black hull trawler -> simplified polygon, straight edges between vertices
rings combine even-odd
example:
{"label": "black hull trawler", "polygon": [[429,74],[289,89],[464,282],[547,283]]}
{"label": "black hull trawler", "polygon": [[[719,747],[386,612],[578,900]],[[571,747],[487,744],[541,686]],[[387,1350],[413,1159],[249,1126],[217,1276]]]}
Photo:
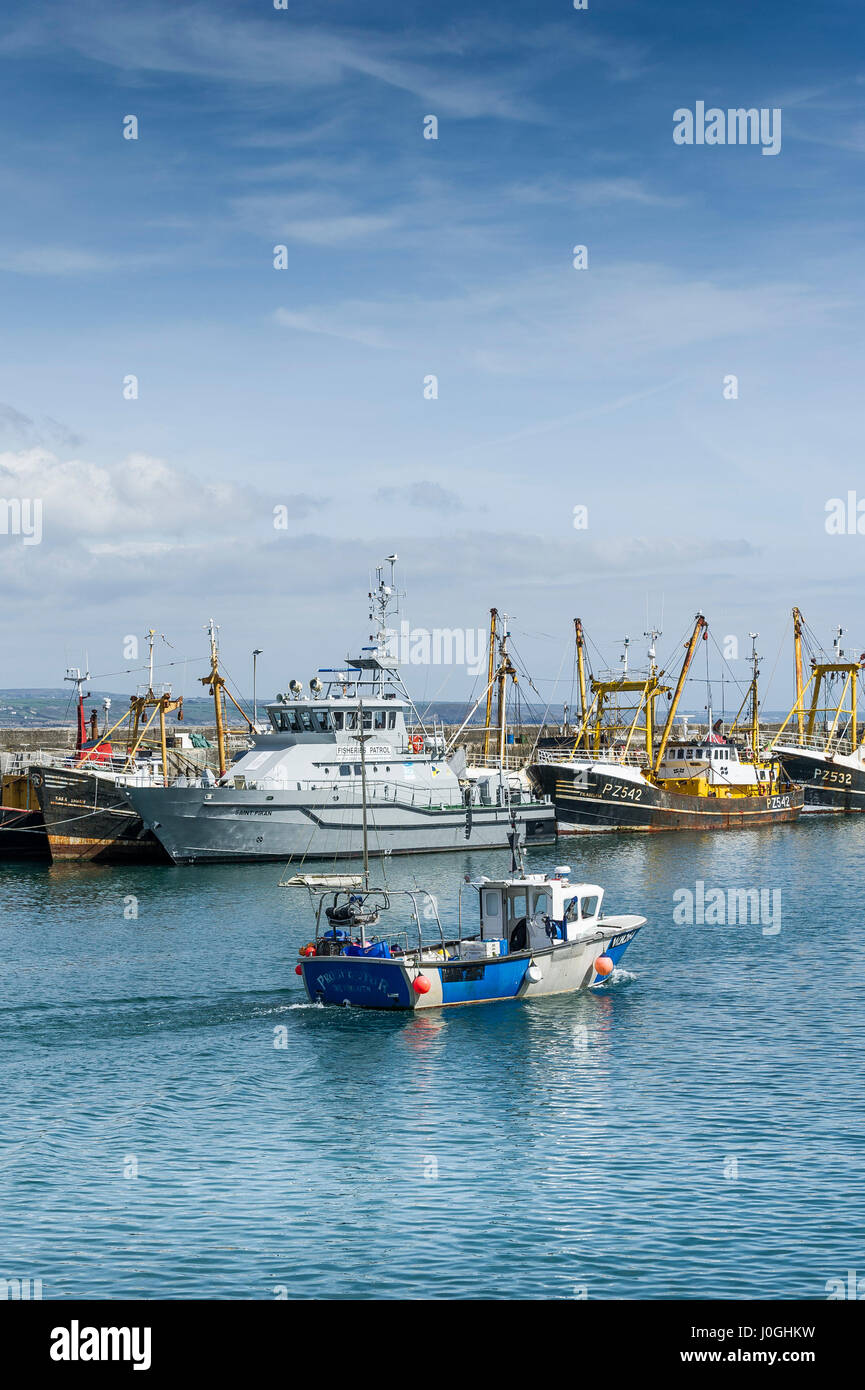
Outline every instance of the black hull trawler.
{"label": "black hull trawler", "polygon": [[615,763],[601,762],[570,768],[564,765],[536,764],[532,771],[542,791],[554,799],[558,835],[611,831],[715,830],[748,828],[798,819],[803,806],[803,789],[792,785],[773,794],[744,797],[697,795],[670,792],[649,782],[638,769],[623,769]]}
{"label": "black hull trawler", "polygon": [[[170,687],[153,688],[154,630],[150,630],[149,685],[130,699],[129,706],[114,724],[98,735],[96,710],[91,714],[89,737],[84,711],[84,685],[87,679],[78,670],[67,673],[66,679],[76,682],[78,695],[78,734],[74,753],[62,761],[31,769],[31,778],[36,792],[52,859],[56,861],[95,862],[169,862],[168,854],[132,806],[127,792],[131,786],[164,785],[169,747],[175,742],[166,729],[166,716],[174,711],[182,719],[182,699],[172,699]],[[156,723],[159,738],[148,744],[149,730]],[[125,724],[124,736],[116,733]]]}
{"label": "black hull trawler", "polygon": [[[706,619],[698,613],[660,740],[655,749],[655,707],[658,699],[671,694],[661,683],[654,659],[654,632],[647,677],[629,680],[626,674],[592,682],[593,701],[587,705],[581,624],[577,623],[577,649],[582,718],[569,754],[555,749],[540,752],[530,771],[540,790],[554,800],[559,835],[618,831],[717,830],[759,827],[796,820],[804,805],[804,794],[775,757],[761,755],[758,716],[757,674],[759,658],[752,652],[754,675],[729,739],[722,736],[719,720],[703,739],[674,740],[670,737],[677,706],[699,638],[707,639]],[[749,740],[733,737],[748,698],[752,701]]]}
{"label": "black hull trawler", "polygon": [[169,857],[153,834],[146,830],[139,815],[133,810],[126,794],[126,784],[116,776],[74,768],[47,767],[34,770],[32,775],[40,802],[51,855],[54,860],[102,862],[169,862]]}
{"label": "black hull trawler", "polygon": [[[773,741],[773,748],[789,777],[804,787],[805,813],[847,814],[865,811],[865,750],[861,743],[857,711],[857,689],[865,654],[854,660],[846,659],[841,646],[842,628],[837,628],[831,661],[821,661],[812,655],[808,683],[803,683],[802,650],[804,625],[799,608],[793,608],[793,617],[796,691],[796,703]],[[812,686],[809,706],[804,705],[808,686]],[[795,728],[787,729],[795,718]]]}

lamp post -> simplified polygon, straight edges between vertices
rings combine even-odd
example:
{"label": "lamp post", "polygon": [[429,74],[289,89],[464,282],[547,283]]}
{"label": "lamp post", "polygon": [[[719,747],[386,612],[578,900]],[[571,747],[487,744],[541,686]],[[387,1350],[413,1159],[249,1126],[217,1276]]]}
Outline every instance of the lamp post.
{"label": "lamp post", "polygon": [[262,654],[262,649],[255,649],[252,654],[253,658],[253,692],[254,714],[254,723],[257,729],[257,657]]}

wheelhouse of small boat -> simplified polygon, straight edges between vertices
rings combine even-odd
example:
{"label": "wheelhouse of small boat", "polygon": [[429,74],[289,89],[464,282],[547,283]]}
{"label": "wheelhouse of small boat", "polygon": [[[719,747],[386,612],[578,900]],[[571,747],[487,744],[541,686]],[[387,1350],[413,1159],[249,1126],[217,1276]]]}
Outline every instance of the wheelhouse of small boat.
{"label": "wheelhouse of small boat", "polygon": [[564,941],[576,939],[599,922],[604,890],[597,885],[571,882],[568,869],[560,868],[551,876],[531,875],[511,880],[483,880],[476,885],[479,896],[481,939],[506,941],[508,951],[519,951],[555,940]]}

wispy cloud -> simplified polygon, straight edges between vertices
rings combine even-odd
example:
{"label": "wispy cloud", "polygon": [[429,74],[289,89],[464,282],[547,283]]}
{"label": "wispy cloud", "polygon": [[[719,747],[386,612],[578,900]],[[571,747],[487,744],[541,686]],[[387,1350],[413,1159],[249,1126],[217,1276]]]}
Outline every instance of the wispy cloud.
{"label": "wispy cloud", "polygon": [[365,323],[368,311],[364,304],[348,304],[340,306],[336,311],[320,310],[295,312],[282,308],[275,310],[274,317],[277,322],[287,328],[300,332],[328,336],[374,348],[386,348],[394,346],[381,332]]}

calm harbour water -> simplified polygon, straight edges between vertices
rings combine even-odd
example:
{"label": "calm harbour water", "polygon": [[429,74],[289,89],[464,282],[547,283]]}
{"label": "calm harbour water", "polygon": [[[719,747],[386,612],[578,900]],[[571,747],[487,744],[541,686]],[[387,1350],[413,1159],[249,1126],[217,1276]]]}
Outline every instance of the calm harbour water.
{"label": "calm harbour water", "polygon": [[[649,919],[612,984],[599,993],[400,1016],[309,1007],[293,967],[311,928],[306,893],[278,887],[279,867],[127,868],[2,864],[0,880],[0,1278],[42,1279],[44,1298],[527,1298],[824,1298],[827,1280],[865,1269],[865,1030],[863,1008],[865,821],[832,818],[762,831],[567,840],[529,854],[534,870],[562,863],[607,889],[606,911],[639,911]],[[766,936],[760,926],[676,925],[672,893],[700,879],[707,886],[780,889],[781,930]],[[430,886],[448,913],[464,873],[504,873],[507,855],[453,855],[388,861],[390,884]],[[138,898],[138,919],[123,917],[128,895]]]}

